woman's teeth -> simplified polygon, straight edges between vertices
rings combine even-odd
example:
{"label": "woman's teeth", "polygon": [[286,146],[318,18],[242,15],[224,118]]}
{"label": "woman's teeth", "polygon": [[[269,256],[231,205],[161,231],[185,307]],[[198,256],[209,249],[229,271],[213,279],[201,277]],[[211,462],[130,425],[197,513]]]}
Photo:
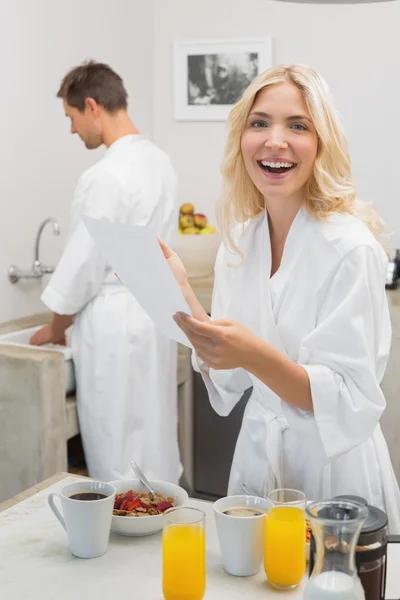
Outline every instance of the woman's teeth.
{"label": "woman's teeth", "polygon": [[271,173],[280,174],[286,172],[295,166],[295,163],[283,162],[262,161],[258,161],[261,167],[265,170]]}

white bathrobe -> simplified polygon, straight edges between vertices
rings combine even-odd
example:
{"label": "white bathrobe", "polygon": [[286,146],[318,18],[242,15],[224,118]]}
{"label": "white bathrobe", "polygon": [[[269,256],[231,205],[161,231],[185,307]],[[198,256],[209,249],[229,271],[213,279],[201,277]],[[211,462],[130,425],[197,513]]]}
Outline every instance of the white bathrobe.
{"label": "white bathrobe", "polygon": [[194,357],[194,365],[201,372],[208,390],[211,404],[220,415],[228,415],[248,387],[253,386],[253,392],[246,408],[232,464],[228,494],[242,493],[240,483],[245,483],[263,496],[276,487],[287,487],[303,490],[311,501],[343,494],[356,494],[388,513],[391,533],[400,533],[400,495],[379,421],[386,404],[380,385],[390,351],[391,329],[384,284],[387,265],[386,255],[366,226],[353,216],[334,214],[326,221],[313,220],[303,207],[298,213],[289,232],[279,270],[270,279],[271,257],[268,221],[265,211],[234,232],[244,256],[244,265],[234,268],[241,260],[221,245],[216,263],[212,318],[230,318],[245,325],[289,358],[306,369],[310,380],[314,413],[298,409],[282,400],[257,378],[242,369],[220,371],[211,369]]}
{"label": "white bathrobe", "polygon": [[82,215],[108,219],[113,222],[151,226],[167,244],[174,244],[179,214],[176,191],[176,177],[167,155],[142,135],[129,135],[121,138],[108,148],[102,160],[82,175],[77,186],[71,212],[71,235],[54,275],[42,296],[44,303],[53,311],[60,314],[77,314],[73,327],[72,344],[77,383],[78,415],[89,474],[95,478],[105,480],[133,477],[129,461],[134,458],[149,478],[161,478],[177,483],[181,473],[177,437],[177,345],[162,335],[135,299],[118,280],[90,236],[81,220]]}

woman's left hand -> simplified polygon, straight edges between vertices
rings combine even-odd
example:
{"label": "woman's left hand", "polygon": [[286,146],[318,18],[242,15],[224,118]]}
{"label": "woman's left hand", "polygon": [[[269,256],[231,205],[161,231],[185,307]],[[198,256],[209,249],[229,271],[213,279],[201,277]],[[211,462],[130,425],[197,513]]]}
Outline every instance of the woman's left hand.
{"label": "woman's left hand", "polygon": [[256,345],[259,338],[244,326],[234,321],[223,319],[205,322],[197,320],[183,313],[178,313],[174,316],[174,320],[186,335],[192,344],[199,358],[210,367],[216,370],[226,370],[240,367],[245,368],[251,359],[251,355]]}

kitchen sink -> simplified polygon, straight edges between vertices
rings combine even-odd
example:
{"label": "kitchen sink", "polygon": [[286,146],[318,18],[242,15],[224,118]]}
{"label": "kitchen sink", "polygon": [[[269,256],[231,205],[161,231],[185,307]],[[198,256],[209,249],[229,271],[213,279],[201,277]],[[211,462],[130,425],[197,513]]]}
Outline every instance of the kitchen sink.
{"label": "kitchen sink", "polygon": [[14,345],[32,348],[40,352],[41,350],[60,352],[64,355],[65,365],[65,387],[66,394],[72,394],[75,390],[75,379],[73,362],[72,357],[72,350],[70,346],[70,338],[67,331],[67,346],[63,346],[51,344],[40,346],[33,346],[29,344],[29,339],[41,326],[10,332],[6,334],[0,334],[0,344]]}

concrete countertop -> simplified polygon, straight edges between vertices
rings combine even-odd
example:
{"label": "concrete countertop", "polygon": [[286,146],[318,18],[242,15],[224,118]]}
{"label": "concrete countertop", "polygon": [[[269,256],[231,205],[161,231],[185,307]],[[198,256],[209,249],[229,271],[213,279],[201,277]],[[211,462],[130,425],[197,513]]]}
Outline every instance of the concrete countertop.
{"label": "concrete countertop", "polygon": [[0,334],[6,334],[11,332],[34,327],[46,324],[50,321],[52,313],[47,311],[38,313],[23,317],[11,320],[0,324]]}

